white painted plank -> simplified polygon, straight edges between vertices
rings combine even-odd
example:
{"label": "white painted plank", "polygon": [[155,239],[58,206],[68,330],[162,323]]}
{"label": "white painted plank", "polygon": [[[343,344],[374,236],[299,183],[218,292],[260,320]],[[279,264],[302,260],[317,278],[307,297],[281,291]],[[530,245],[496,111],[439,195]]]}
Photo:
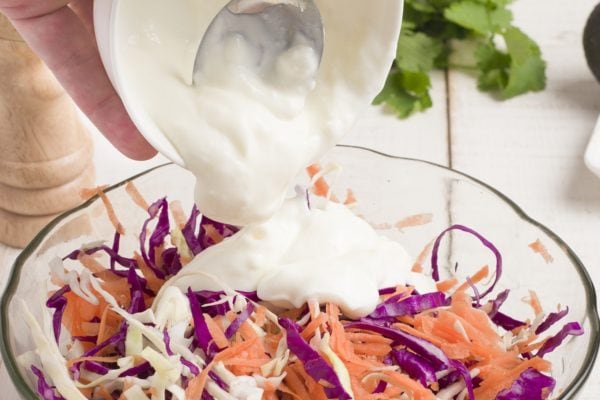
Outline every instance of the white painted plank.
{"label": "white painted plank", "polygon": [[370,107],[344,140],[345,144],[357,145],[374,149],[392,155],[423,159],[440,164],[447,165],[448,161],[446,90],[444,73],[435,71],[432,76],[432,89],[431,94],[434,106],[425,112],[417,114],[405,120],[401,120],[382,107]]}
{"label": "white painted plank", "polygon": [[[490,183],[522,206],[529,214],[555,231],[575,250],[589,270],[597,286],[600,286],[600,271],[598,261],[600,257],[600,181],[585,169],[582,159],[586,144],[600,109],[600,85],[595,82],[586,66],[580,37],[586,19],[597,0],[582,0],[567,3],[560,0],[519,0],[513,6],[517,23],[540,44],[548,65],[548,88],[542,93],[524,96],[507,102],[497,102],[487,95],[479,93],[472,78],[460,72],[453,72],[450,76],[452,145],[451,150],[454,167]],[[597,367],[581,393],[580,399],[597,399],[600,388],[600,368]]]}

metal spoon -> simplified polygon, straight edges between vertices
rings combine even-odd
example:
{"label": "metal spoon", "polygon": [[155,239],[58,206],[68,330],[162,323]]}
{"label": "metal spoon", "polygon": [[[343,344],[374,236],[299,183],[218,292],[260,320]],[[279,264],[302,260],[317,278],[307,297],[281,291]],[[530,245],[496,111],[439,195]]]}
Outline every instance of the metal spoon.
{"label": "metal spoon", "polygon": [[302,35],[304,40],[314,49],[320,62],[322,57],[324,42],[323,26],[320,12],[312,0],[232,0],[216,15],[203,37],[196,55],[193,74],[194,83],[198,82],[197,78],[203,67],[203,61],[211,57],[210,53],[212,46],[219,46],[228,35],[238,34],[244,37],[247,42],[259,49],[260,57],[257,61],[261,70],[270,71],[279,55],[293,45],[298,35]]}

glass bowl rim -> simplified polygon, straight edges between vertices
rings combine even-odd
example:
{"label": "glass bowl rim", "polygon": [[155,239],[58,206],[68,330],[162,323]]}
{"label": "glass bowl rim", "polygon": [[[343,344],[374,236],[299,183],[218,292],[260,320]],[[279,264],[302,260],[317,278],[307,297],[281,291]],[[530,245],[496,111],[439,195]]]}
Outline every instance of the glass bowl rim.
{"label": "glass bowl rim", "polygon": [[[598,313],[596,291],[592,280],[587,270],[579,258],[565,241],[547,227],[531,217],[519,206],[507,196],[488,184],[463,172],[430,161],[407,157],[396,156],[362,146],[348,145],[339,145],[335,147],[363,151],[390,159],[394,159],[422,164],[441,169],[446,173],[454,174],[480,186],[496,196],[510,207],[524,221],[538,228],[558,245],[565,253],[577,271],[585,289],[587,308],[586,318],[590,320],[591,336],[583,366],[577,373],[576,378],[561,392],[557,400],[573,398],[582,387],[592,371],[600,346],[600,319]],[[21,272],[26,260],[34,253],[49,232],[62,221],[71,215],[88,207],[100,197],[95,195],[76,207],[59,215],[45,226],[21,252],[13,263],[5,290],[0,301],[0,351],[6,368],[13,383],[20,394],[26,399],[35,400],[39,398],[27,383],[20,371],[10,345],[9,333],[8,308],[18,286]],[[127,178],[106,188],[103,192],[108,193],[123,186],[128,182],[135,180],[152,172],[176,164],[172,163],[164,163]]]}

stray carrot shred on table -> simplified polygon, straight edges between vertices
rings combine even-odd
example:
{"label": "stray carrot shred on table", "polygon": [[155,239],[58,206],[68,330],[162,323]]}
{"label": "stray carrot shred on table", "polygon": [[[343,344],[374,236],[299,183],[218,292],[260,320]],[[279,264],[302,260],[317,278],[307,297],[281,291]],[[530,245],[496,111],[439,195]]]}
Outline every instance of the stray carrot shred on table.
{"label": "stray carrot shred on table", "polygon": [[528,247],[530,248],[536,253],[540,254],[546,263],[548,264],[553,263],[554,259],[546,247],[540,240],[541,239],[537,239],[537,240],[529,244]]}
{"label": "stray carrot shred on table", "polygon": [[393,226],[399,230],[406,228],[419,226],[429,224],[433,219],[433,214],[427,213],[423,214],[418,214],[407,217],[395,223]]}

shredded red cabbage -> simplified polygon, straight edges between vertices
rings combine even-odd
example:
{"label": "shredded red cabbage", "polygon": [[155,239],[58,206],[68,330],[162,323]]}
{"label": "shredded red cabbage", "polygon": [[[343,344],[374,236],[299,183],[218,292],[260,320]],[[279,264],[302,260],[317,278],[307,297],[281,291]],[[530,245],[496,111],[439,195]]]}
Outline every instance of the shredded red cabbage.
{"label": "shredded red cabbage", "polygon": [[373,394],[375,394],[384,393],[387,387],[387,382],[383,380],[381,380],[376,387],[373,392]]}
{"label": "shredded red cabbage", "polygon": [[467,277],[466,280],[467,284],[470,286],[474,293],[473,299],[475,302],[475,307],[477,308],[481,307],[481,296],[479,291],[475,284],[470,277]]}
{"label": "shredded red cabbage", "polygon": [[213,227],[224,239],[231,236],[239,231],[237,227],[219,222],[211,219],[203,215],[200,224],[200,231],[198,237],[198,239],[203,249],[211,246],[215,244],[209,236],[206,231],[205,226],[209,225]]}
{"label": "shredded red cabbage", "polygon": [[551,352],[557,348],[568,336],[578,336],[583,335],[584,331],[580,324],[577,322],[572,322],[564,325],[562,329],[555,335],[547,339],[546,341],[538,351],[536,356],[543,358],[543,356]]}
{"label": "shredded red cabbage", "polygon": [[83,354],[83,357],[90,357],[94,356],[99,352],[105,348],[109,346],[116,346],[120,343],[124,343],[126,336],[126,329],[122,329],[114,335],[94,347]]}
{"label": "shredded red cabbage", "polygon": [[180,256],[177,250],[178,249],[174,247],[164,250],[161,256],[163,263],[163,268],[169,276],[173,276],[177,274],[183,267],[181,261]]}
{"label": "shredded red cabbage", "polygon": [[406,297],[402,294],[394,296],[377,306],[376,309],[367,317],[374,319],[393,319],[393,318],[407,315],[412,316],[427,310],[443,306],[450,305],[444,294],[440,292],[435,292],[421,295],[413,295]]}
{"label": "shredded red cabbage", "polygon": [[[165,273],[157,267],[154,259],[155,249],[158,246],[164,241],[164,229],[165,223],[168,224],[168,204],[165,197],[153,203],[148,209],[149,218],[144,221],[141,232],[139,236],[141,254],[144,261],[159,279],[165,279]],[[146,244],[147,232],[149,223],[155,219],[159,213],[160,211],[161,214],[155,228],[155,231],[151,234],[149,242],[149,250],[146,252]],[[164,220],[162,215],[166,212],[167,214],[166,223]]]}
{"label": "shredded red cabbage", "polygon": [[48,384],[45,378],[43,373],[39,369],[32,365],[31,370],[38,379],[37,386],[37,391],[40,396],[42,400],[66,400],[62,396],[58,395],[53,387]]}
{"label": "shredded red cabbage", "polygon": [[219,350],[214,342],[214,340],[211,335],[203,315],[202,307],[196,295],[190,287],[187,294],[194,323],[194,332],[196,341],[198,345],[204,352],[209,359],[212,359]]}
{"label": "shredded red cabbage", "polygon": [[[63,257],[63,261],[68,259],[73,260],[77,260],[82,253],[89,255],[93,255],[99,252],[104,252],[113,260],[119,265],[128,269],[132,266],[136,264],[135,260],[130,258],[124,257],[118,254],[117,251],[112,248],[105,245],[103,245],[83,250],[79,249],[74,251]],[[110,270],[118,276],[125,277],[128,271],[119,271],[114,268]]]}
{"label": "shredded red cabbage", "polygon": [[118,255],[119,250],[120,246],[120,238],[121,236],[118,230],[114,233],[112,248],[111,246],[112,253],[110,256],[110,269],[113,270],[115,269],[116,259],[117,258],[113,255]]}
{"label": "shredded red cabbage", "polygon": [[239,313],[235,320],[231,322],[231,323],[227,328],[224,333],[227,339],[231,339],[239,329],[244,322],[249,318],[254,310],[254,305],[250,301],[245,309],[240,313]]}
{"label": "shredded red cabbage", "polygon": [[414,380],[418,380],[423,386],[427,387],[430,383],[437,382],[436,372],[435,370],[428,360],[416,354],[404,349],[399,350],[393,350],[392,354],[399,367]]}
{"label": "shredded red cabbage", "polygon": [[330,399],[347,400],[351,398],[342,385],[338,377],[332,367],[304,340],[300,334],[299,329],[296,323],[286,318],[280,318],[279,323],[286,331],[287,343],[289,350],[299,358],[302,362],[307,373],[316,381],[321,383],[325,382],[324,387],[326,395]]}
{"label": "shredded red cabbage", "polygon": [[135,376],[141,379],[144,379],[153,374],[154,370],[149,362],[146,361],[123,372],[118,377],[128,377]]}
{"label": "shredded red cabbage", "polygon": [[432,276],[435,281],[439,281],[440,277],[439,275],[438,256],[439,249],[442,240],[446,233],[456,230],[462,231],[470,234],[474,236],[486,247],[493,253],[496,259],[495,276],[493,283],[482,293],[480,297],[484,298],[493,291],[493,290],[500,278],[502,273],[502,257],[499,251],[490,241],[474,230],[463,225],[455,224],[443,231],[436,239],[433,246],[431,258],[432,272]]}
{"label": "shredded red cabbage", "polygon": [[497,395],[496,400],[519,400],[523,399],[532,400],[541,400],[546,399],[553,390],[556,383],[554,379],[548,376],[542,374],[533,368],[529,368],[523,372],[510,388],[502,391]]}
{"label": "shredded red cabbage", "polygon": [[508,331],[510,331],[516,328],[527,325],[524,321],[517,320],[503,313],[498,311],[491,318],[492,322],[497,325]]}
{"label": "shredded red cabbage", "polygon": [[165,345],[165,350],[166,348],[167,355],[171,356],[174,355],[170,346],[170,336],[166,328],[163,331],[163,341]]}
{"label": "shredded red cabbage", "polygon": [[200,214],[198,208],[194,204],[189,218],[185,225],[182,229],[182,233],[188,247],[191,251],[193,255],[197,255],[199,253],[203,250],[202,246],[198,238],[196,233],[197,227],[197,221]]}
{"label": "shredded red cabbage", "polygon": [[67,293],[71,291],[70,287],[66,285],[56,292],[48,299],[46,303],[46,307],[55,309],[53,316],[53,330],[55,339],[58,344],[60,336],[62,323],[62,317],[67,304],[67,299],[63,296]]}
{"label": "shredded red cabbage", "polygon": [[569,307],[556,313],[550,313],[543,322],[539,325],[535,331],[535,334],[538,335],[544,332],[567,315],[569,311]]}
{"label": "shredded red cabbage", "polygon": [[131,301],[127,311],[131,314],[142,312],[147,308],[144,301],[144,296],[143,289],[145,285],[142,282],[134,267],[131,267],[129,271],[127,279],[130,287],[130,295]]}
{"label": "shredded red cabbage", "polygon": [[180,360],[183,365],[187,367],[193,375],[197,375],[196,376],[200,374],[200,369],[193,363],[182,357],[181,356]]}
{"label": "shredded red cabbage", "polygon": [[100,375],[104,375],[108,373],[110,370],[109,368],[97,362],[91,361],[84,361],[82,365],[83,368],[91,372],[92,372],[96,373]]}

